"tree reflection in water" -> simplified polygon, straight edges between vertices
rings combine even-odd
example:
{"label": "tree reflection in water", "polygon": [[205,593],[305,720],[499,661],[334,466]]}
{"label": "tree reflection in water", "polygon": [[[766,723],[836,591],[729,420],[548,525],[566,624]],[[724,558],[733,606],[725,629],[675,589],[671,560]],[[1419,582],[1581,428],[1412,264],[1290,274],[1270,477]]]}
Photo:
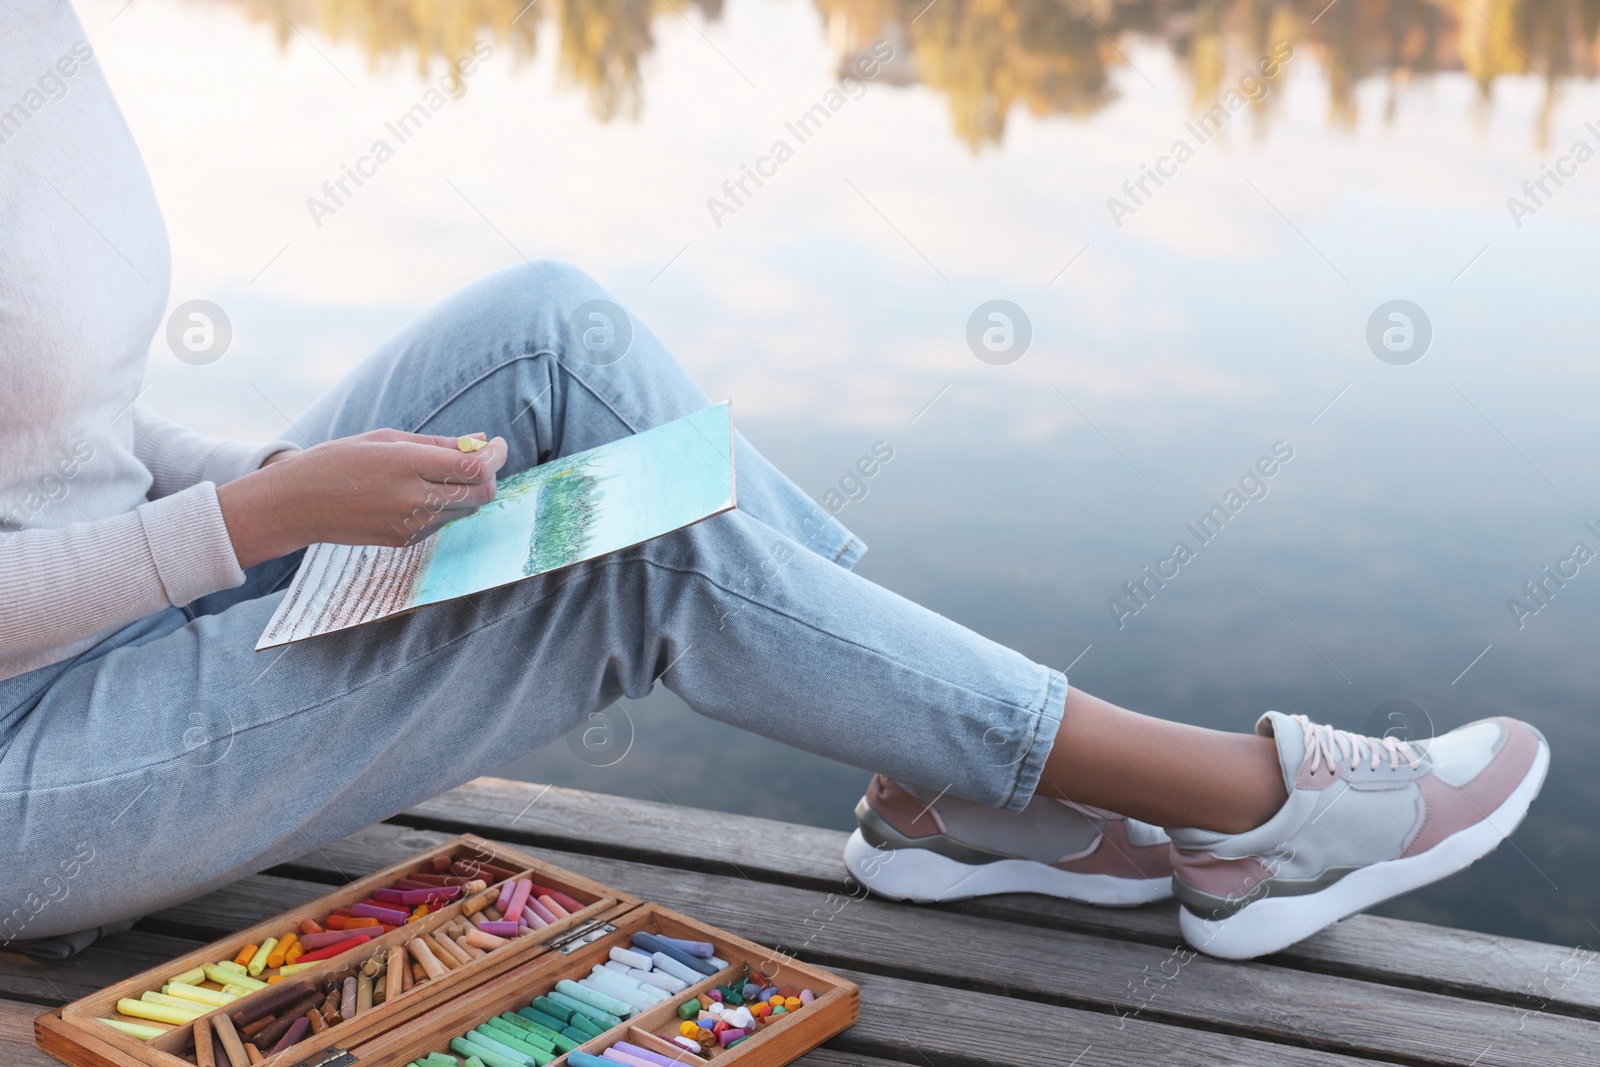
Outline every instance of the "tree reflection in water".
{"label": "tree reflection in water", "polygon": [[[1093,114],[1116,98],[1110,71],[1131,66],[1130,51],[1156,43],[1170,50],[1190,79],[1192,105],[1202,107],[1280,39],[1293,43],[1298,56],[1312,56],[1327,82],[1330,123],[1347,128],[1356,122],[1355,87],[1373,77],[1388,83],[1385,117],[1392,117],[1401,89],[1438,72],[1463,71],[1479,86],[1479,113],[1485,115],[1498,77],[1529,74],[1546,81],[1544,102],[1534,134],[1541,149],[1561,81],[1593,77],[1600,26],[1600,0],[1237,0],[877,0],[815,0],[841,69],[880,38],[893,43],[898,58],[883,80],[927,85],[947,97],[955,135],[975,151],[1002,141],[1008,115],[1020,105],[1036,116]],[[530,6],[526,0],[227,0],[273,30],[286,48],[297,34],[286,19],[336,40],[362,42],[372,63],[411,53],[420,69],[470,50],[470,42],[487,32],[519,58],[531,57],[541,26],[553,22],[558,35],[560,80],[584,91],[598,119],[637,118],[642,105],[641,60],[654,47],[653,22],[690,12],[709,23],[721,17],[723,0],[539,0]],[[1274,94],[1254,106],[1264,119],[1276,104]]]}

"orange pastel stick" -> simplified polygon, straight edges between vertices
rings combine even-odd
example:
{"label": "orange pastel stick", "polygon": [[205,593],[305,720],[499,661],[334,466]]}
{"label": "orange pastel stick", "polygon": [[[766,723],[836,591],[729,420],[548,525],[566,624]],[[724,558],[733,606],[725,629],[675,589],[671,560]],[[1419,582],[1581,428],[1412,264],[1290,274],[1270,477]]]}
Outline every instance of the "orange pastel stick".
{"label": "orange pastel stick", "polygon": [[375,927],[381,924],[376,918],[364,917],[346,919],[341,929],[354,929]]}
{"label": "orange pastel stick", "polygon": [[252,944],[244,947],[235,957],[233,962],[241,966],[247,966],[251,961],[260,946]]}
{"label": "orange pastel stick", "polygon": [[297,941],[297,935],[292,932],[285,935],[274,948],[267,960],[267,968],[278,968],[284,964],[287,952]]}
{"label": "orange pastel stick", "polygon": [[315,921],[307,918],[300,923],[300,933],[307,934],[312,934],[325,932],[323,927]]}

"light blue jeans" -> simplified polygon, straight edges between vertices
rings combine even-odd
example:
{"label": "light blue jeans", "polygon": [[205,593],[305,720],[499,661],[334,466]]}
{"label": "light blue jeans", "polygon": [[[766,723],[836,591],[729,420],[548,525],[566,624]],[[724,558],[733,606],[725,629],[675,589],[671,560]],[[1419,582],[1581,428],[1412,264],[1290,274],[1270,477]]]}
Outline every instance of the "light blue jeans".
{"label": "light blue jeans", "polygon": [[[642,697],[659,679],[700,713],[816,753],[1013,811],[1032,797],[1062,715],[1066,678],[850,572],[864,546],[741,438],[736,441],[738,510],[622,552],[455,602],[259,654],[252,650],[298,560],[298,554],[252,568],[245,585],[139,620],[78,657],[0,683],[0,933],[0,941],[54,937],[150,913],[345,836],[550,743],[623,696]],[[604,367],[568,349],[566,320],[580,304],[606,295],[589,277],[562,263],[542,262],[493,275],[444,301],[366,360],[285,431],[308,444],[381,427],[453,435],[482,430],[507,437],[511,472],[648,428],[705,407],[710,401],[638,321],[627,356]],[[685,753],[709,774],[739,774],[711,753]]]}

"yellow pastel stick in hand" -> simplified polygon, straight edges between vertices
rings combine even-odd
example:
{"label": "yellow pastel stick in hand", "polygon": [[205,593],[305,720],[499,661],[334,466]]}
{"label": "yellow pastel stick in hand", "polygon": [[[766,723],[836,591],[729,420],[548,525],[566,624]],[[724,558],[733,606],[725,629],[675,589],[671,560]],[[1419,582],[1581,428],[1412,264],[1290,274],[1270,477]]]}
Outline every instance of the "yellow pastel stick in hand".
{"label": "yellow pastel stick in hand", "polygon": [[460,451],[466,453],[474,452],[486,448],[489,442],[481,435],[460,436],[457,441],[457,446]]}

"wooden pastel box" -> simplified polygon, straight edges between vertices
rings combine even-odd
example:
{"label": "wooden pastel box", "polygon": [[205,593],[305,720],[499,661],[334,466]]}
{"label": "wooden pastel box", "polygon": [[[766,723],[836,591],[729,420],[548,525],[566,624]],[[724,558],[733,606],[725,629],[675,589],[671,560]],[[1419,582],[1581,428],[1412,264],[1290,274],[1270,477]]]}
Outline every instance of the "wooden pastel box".
{"label": "wooden pastel box", "polygon": [[[407,989],[282,1049],[252,1061],[273,1067],[403,1067],[432,1053],[452,1055],[451,1042],[500,1013],[515,1013],[565,981],[579,981],[606,962],[613,948],[629,949],[636,932],[711,944],[723,968],[577,1046],[580,1052],[596,1056],[620,1042],[687,1066],[776,1067],[797,1058],[857,1021],[859,992],[852,982],[711,926],[473,835],[463,835],[210,945],[36,1018],[35,1035],[39,1048],[73,1067],[182,1067],[196,1062],[196,1027],[222,1029],[216,1017],[243,1011],[282,992],[277,984],[244,994],[185,1023],[151,1025],[163,1032],[146,1040],[109,1025],[106,1019],[145,1023],[119,1014],[118,1007],[164,988],[175,976],[237,957],[241,950],[300,928],[306,919],[317,923],[387,888],[456,864],[456,870],[489,869],[533,882],[580,907],[544,927],[507,939],[503,946],[457,955],[449,969],[430,966],[427,980],[407,978]],[[813,1000],[788,1014],[770,1015],[742,1041],[707,1056],[695,1056],[666,1040],[680,1023],[679,1006],[716,988],[749,980],[768,986],[809,990]],[[355,974],[369,960],[391,960],[391,949],[417,951],[412,939],[424,939],[438,958],[450,947],[447,933],[466,929],[464,909],[498,893],[508,879],[484,878],[489,890],[463,895],[389,930],[373,927],[371,938],[345,952],[298,968],[280,981],[320,991]],[[568,1055],[562,1052],[547,1067],[568,1067]],[[199,988],[222,992],[221,982],[207,979]],[[415,957],[396,953],[407,971]],[[269,980],[278,968],[267,968],[255,977]]]}

